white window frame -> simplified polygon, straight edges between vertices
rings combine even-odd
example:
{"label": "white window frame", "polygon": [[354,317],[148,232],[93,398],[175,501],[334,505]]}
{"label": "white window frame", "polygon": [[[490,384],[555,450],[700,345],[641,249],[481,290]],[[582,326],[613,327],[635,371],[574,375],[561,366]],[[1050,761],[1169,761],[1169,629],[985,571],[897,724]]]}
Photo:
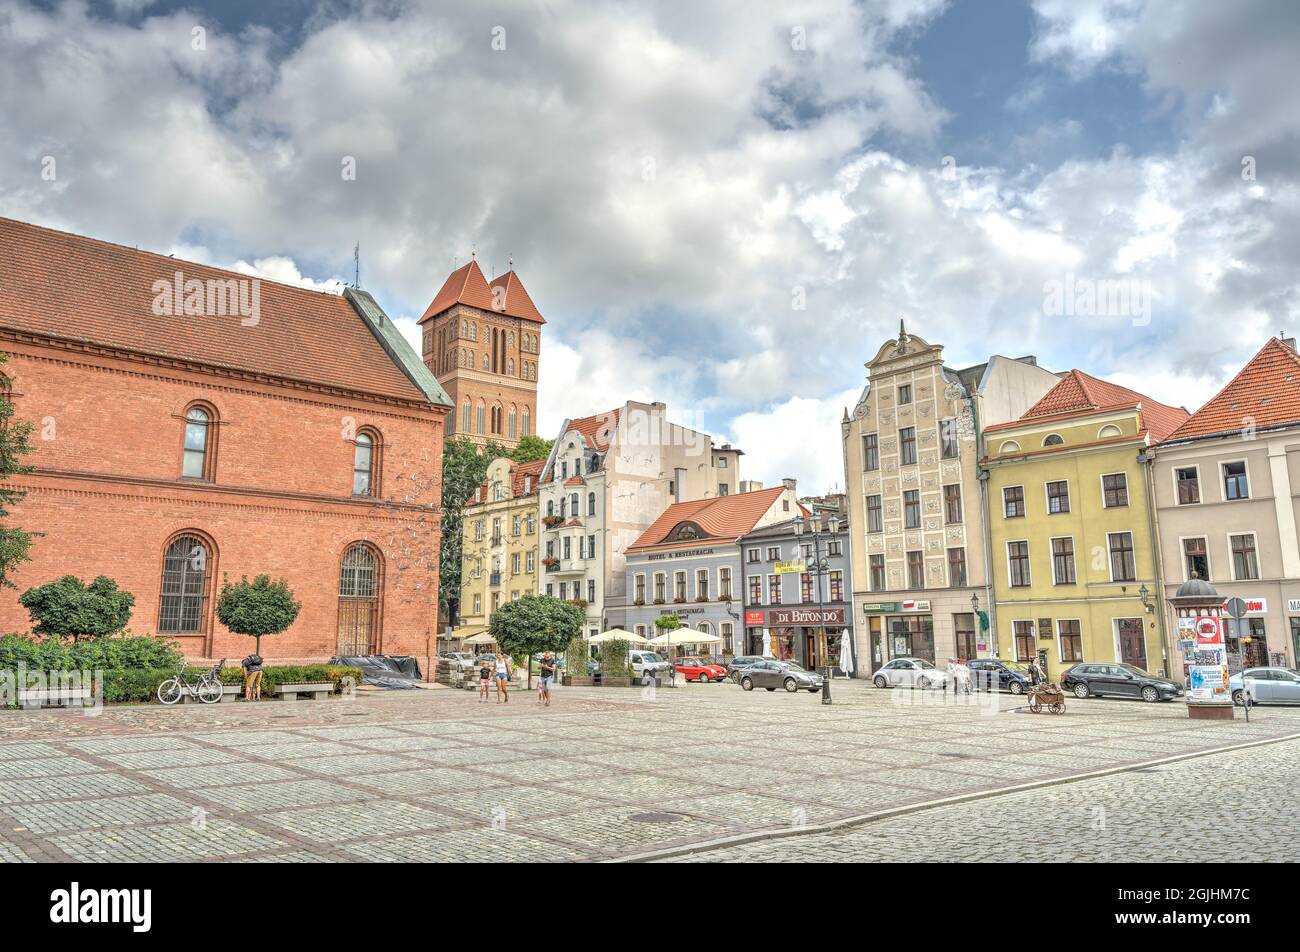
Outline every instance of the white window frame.
{"label": "white window frame", "polygon": [[[1170,471],[1170,475],[1173,493],[1173,506],[1182,508],[1193,506],[1203,505],[1206,500],[1205,485],[1202,478],[1200,463],[1188,464],[1182,464],[1174,463]],[[1179,502],[1178,481],[1178,470],[1195,469],[1197,476],[1197,482],[1201,498],[1195,503],[1183,503]]]}
{"label": "white window frame", "polygon": [[[1128,482],[1128,475],[1127,471],[1111,471],[1113,472],[1101,473],[1098,477],[1099,483],[1098,483],[1103,510],[1114,508],[1132,508],[1132,488]],[[1105,477],[1119,475],[1124,476],[1125,493],[1127,502],[1125,506],[1108,506],[1106,503],[1106,498]]]}
{"label": "white window frame", "polygon": [[[1232,581],[1262,581],[1263,577],[1258,540],[1258,532],[1254,530],[1231,530],[1225,533],[1225,537]],[[1256,559],[1256,567],[1257,577],[1253,579],[1246,579],[1238,578],[1236,574],[1236,563],[1231,538],[1238,535],[1242,536],[1247,535],[1253,537],[1253,549]]]}
{"label": "white window frame", "polygon": [[[1084,633],[1083,619],[1079,617],[1054,618],[1055,637],[1057,644],[1057,663],[1062,666],[1087,663],[1085,650],[1086,640]],[[1078,623],[1080,635],[1080,653],[1084,656],[1075,661],[1066,661],[1063,657],[1061,634],[1061,624],[1064,620]]]}
{"label": "white window frame", "polygon": [[[1005,566],[1007,570],[1008,589],[1023,588],[1032,588],[1032,550],[1029,539],[1025,538],[1023,539],[1012,539],[1006,540],[1004,553],[1005,557]],[[1029,575],[1026,585],[1015,585],[1012,580],[1013,578],[1010,568],[1010,544],[1024,543],[1028,547],[1029,559]]]}
{"label": "white window frame", "polygon": [[[1187,570],[1186,554],[1184,546],[1185,540],[1200,539],[1205,542],[1207,570],[1207,577],[1203,581],[1209,582],[1213,575],[1213,566],[1208,534],[1194,534],[1178,537],[1178,554],[1182,572],[1182,580],[1185,582],[1191,580]],[[1234,535],[1243,533],[1230,533]],[[1231,549],[1228,553],[1231,557]]]}
{"label": "white window frame", "polygon": [[[1053,585],[1061,585],[1065,586],[1078,584],[1078,574],[1077,549],[1074,545],[1074,537],[1070,535],[1048,537],[1049,547],[1048,553],[1051,564],[1051,570],[1053,581]],[[1056,574],[1055,554],[1052,545],[1056,540],[1069,539],[1072,544],[1072,557],[1074,561],[1075,578],[1074,582],[1068,582],[1057,579]]]}
{"label": "white window frame", "polygon": [[[1137,563],[1137,557],[1138,551],[1136,535],[1132,530],[1114,530],[1105,533],[1108,570],[1110,582],[1116,584],[1123,584],[1138,583],[1140,575]],[[1113,551],[1110,545],[1110,540],[1113,535],[1129,534],[1134,565],[1134,577],[1130,579],[1115,579],[1114,574]]]}
{"label": "white window frame", "polygon": [[[1002,502],[1003,519],[1024,518],[1028,518],[1027,503],[1027,497],[1025,496],[1023,484],[1013,484],[1001,487]],[[1007,515],[1006,494],[1007,490],[1018,487],[1021,491],[1021,501],[1025,511],[1021,515],[1015,516],[1011,516]]]}
{"label": "white window frame", "polygon": [[[1062,479],[1048,479],[1043,482],[1044,496],[1045,514],[1049,516],[1054,515],[1068,515],[1072,513],[1073,509],[1073,504],[1072,493],[1069,478]],[[1048,488],[1050,484],[1060,482],[1066,484],[1066,494],[1067,510],[1060,512],[1053,512],[1050,508],[1050,497]]]}
{"label": "white window frame", "polygon": [[[1219,489],[1221,501],[1227,503],[1247,502],[1253,499],[1253,489],[1254,483],[1251,475],[1248,458],[1241,458],[1221,459],[1217,461],[1219,480]],[[1223,468],[1230,463],[1241,463],[1244,467],[1247,486],[1247,496],[1232,499],[1228,498],[1226,490],[1226,475]]]}
{"label": "white window frame", "polygon": [[[698,598],[700,594],[699,587],[700,575],[704,574],[706,587],[712,591],[713,587],[712,572],[707,568],[697,568],[694,572],[693,582],[695,589],[693,597]],[[713,600],[712,595],[710,595],[710,600]]]}

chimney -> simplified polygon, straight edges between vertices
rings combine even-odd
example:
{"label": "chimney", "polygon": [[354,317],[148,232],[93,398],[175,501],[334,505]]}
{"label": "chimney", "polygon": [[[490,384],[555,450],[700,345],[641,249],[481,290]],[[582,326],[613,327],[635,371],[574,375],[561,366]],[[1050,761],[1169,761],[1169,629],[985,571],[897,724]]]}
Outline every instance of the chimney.
{"label": "chimney", "polygon": [[1297,345],[1296,338],[1292,337],[1284,337],[1280,339],[1282,343],[1294,352],[1297,352]]}
{"label": "chimney", "polygon": [[782,483],[783,487],[792,491],[796,490],[796,478],[783,478]]}

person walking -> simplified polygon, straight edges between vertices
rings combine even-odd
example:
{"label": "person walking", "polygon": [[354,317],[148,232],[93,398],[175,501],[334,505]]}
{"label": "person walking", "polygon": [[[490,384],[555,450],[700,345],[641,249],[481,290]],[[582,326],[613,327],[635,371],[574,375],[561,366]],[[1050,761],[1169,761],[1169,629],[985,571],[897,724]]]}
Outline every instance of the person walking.
{"label": "person walking", "polygon": [[957,670],[957,677],[962,695],[969,695],[972,689],[971,684],[972,677],[970,668],[967,662],[963,659],[958,661]]}
{"label": "person walking", "polygon": [[544,654],[540,664],[540,679],[539,683],[544,705],[549,706],[551,702],[551,689],[557,673],[558,665],[553,653],[548,650]]}
{"label": "person walking", "polygon": [[944,687],[944,694],[950,686],[955,697],[958,690],[957,667],[956,659],[948,658],[945,670],[948,677]]}
{"label": "person walking", "polygon": [[260,700],[261,692],[261,682],[263,674],[263,658],[255,651],[240,662],[244,672],[245,701]]}
{"label": "person walking", "polygon": [[479,692],[479,699],[481,703],[486,703],[488,699],[490,684],[493,672],[492,662],[486,657],[480,659],[479,678],[480,689]]}
{"label": "person walking", "polygon": [[508,686],[511,672],[507,656],[503,653],[499,653],[496,657],[495,666],[495,679],[497,691],[497,703],[504,702],[508,703]]}

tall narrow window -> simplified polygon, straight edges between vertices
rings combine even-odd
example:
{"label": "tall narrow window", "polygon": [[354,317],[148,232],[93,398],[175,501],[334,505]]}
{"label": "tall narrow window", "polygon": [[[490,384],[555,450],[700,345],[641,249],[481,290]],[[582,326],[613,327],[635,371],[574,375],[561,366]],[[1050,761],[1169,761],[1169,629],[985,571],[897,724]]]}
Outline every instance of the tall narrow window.
{"label": "tall narrow window", "polygon": [[1009,583],[1011,587],[1025,587],[1031,584],[1030,571],[1029,543],[1025,541],[1007,542],[1009,569]]}
{"label": "tall narrow window", "polygon": [[184,535],[175,539],[167,548],[164,559],[158,627],[159,634],[197,634],[202,632],[210,557],[207,545],[198,536]]}
{"label": "tall narrow window", "polygon": [[1136,581],[1136,568],[1132,533],[1126,531],[1107,534],[1112,577],[1112,581]]}
{"label": "tall narrow window", "polygon": [[870,583],[871,591],[875,592],[884,591],[886,576],[885,569],[885,559],[883,555],[873,555],[869,556]]}
{"label": "tall narrow window", "polygon": [[1076,620],[1058,620],[1058,641],[1060,649],[1061,661],[1066,663],[1083,661],[1081,630],[1080,622]]}
{"label": "tall narrow window", "polygon": [[1126,473],[1107,474],[1102,477],[1103,489],[1103,508],[1123,507],[1129,505]]}
{"label": "tall narrow window", "polygon": [[863,435],[863,460],[864,470],[869,471],[875,471],[879,469],[879,453],[878,436],[874,433]]}
{"label": "tall narrow window", "polygon": [[520,432],[521,437],[530,435],[530,413],[529,408],[525,407],[522,413],[522,420]]}
{"label": "tall narrow window", "polygon": [[354,496],[368,496],[373,495],[374,483],[374,438],[368,433],[362,432],[357,434],[354,453],[353,482],[352,492]]}
{"label": "tall narrow window", "polygon": [[1068,481],[1051,481],[1046,484],[1047,502],[1047,509],[1050,514],[1061,514],[1070,512]]}
{"label": "tall narrow window", "polygon": [[376,553],[364,543],[355,543],[346,550],[341,566],[339,589],[338,634],[338,654],[342,656],[361,656],[375,653],[379,649],[378,612],[381,590],[379,563]]}
{"label": "tall narrow window", "polygon": [[959,484],[952,484],[943,486],[946,523],[951,524],[962,523],[962,517],[961,488]]}
{"label": "tall narrow window", "polygon": [[1004,517],[1009,518],[1025,517],[1025,506],[1023,486],[1011,486],[1003,488],[1004,512]]}
{"label": "tall narrow window", "polygon": [[909,427],[899,430],[900,452],[900,463],[904,465],[916,464],[917,460],[916,433],[915,427]]}
{"label": "tall narrow window", "polygon": [[1053,560],[1053,580],[1056,585],[1076,584],[1076,575],[1073,537],[1063,537],[1051,539],[1051,545]]}
{"label": "tall narrow window", "polygon": [[209,478],[209,447],[211,418],[207,411],[199,407],[193,407],[187,412],[184,439],[183,477],[199,479]]}
{"label": "tall narrow window", "polygon": [[1259,578],[1258,564],[1254,534],[1242,534],[1229,536],[1233,560],[1234,580],[1254,580]]}
{"label": "tall narrow window", "polygon": [[909,551],[906,556],[909,582],[909,586],[913,589],[921,589],[925,587],[923,552],[919,551]]}
{"label": "tall narrow window", "polygon": [[958,423],[956,419],[950,418],[942,421],[940,425],[940,436],[943,458],[950,459],[958,458],[960,454]]}
{"label": "tall narrow window", "polygon": [[953,587],[959,587],[967,585],[967,575],[965,549],[961,547],[947,549],[948,559],[949,585]]}
{"label": "tall narrow window", "polygon": [[921,524],[921,513],[920,494],[918,490],[905,490],[903,494],[905,522],[905,528],[919,528]]}
{"label": "tall narrow window", "polygon": [[1176,468],[1174,472],[1177,492],[1177,504],[1182,505],[1196,504],[1201,501],[1199,483],[1199,469],[1195,466],[1189,467]]}
{"label": "tall narrow window", "polygon": [[881,496],[877,495],[872,495],[867,497],[867,531],[874,533],[883,531]]}
{"label": "tall narrow window", "polygon": [[1209,574],[1207,544],[1205,537],[1186,538],[1183,542],[1183,546],[1185,562],[1185,575],[1188,580],[1194,578],[1209,581]]}

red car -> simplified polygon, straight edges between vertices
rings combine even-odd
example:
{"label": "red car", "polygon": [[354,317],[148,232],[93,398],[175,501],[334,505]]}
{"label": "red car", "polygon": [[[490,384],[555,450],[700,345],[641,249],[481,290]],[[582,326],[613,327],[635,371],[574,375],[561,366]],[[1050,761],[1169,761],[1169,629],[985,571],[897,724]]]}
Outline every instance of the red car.
{"label": "red car", "polygon": [[708,663],[697,657],[678,658],[675,663],[676,671],[682,674],[687,681],[697,681],[704,683],[711,681],[724,681],[727,676],[727,670],[724,666]]}

